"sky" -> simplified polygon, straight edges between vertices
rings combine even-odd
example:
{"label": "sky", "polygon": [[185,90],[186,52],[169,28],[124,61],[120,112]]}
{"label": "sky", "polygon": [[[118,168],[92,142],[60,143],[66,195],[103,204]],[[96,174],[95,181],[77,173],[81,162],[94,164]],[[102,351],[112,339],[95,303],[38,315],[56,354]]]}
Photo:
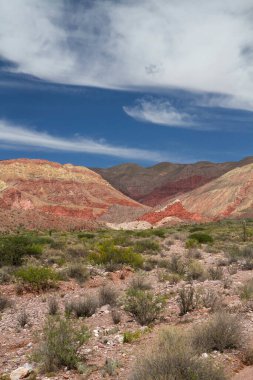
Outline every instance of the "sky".
{"label": "sky", "polygon": [[144,166],[150,166],[163,161],[187,163],[201,160],[218,162],[236,160],[253,154],[253,0],[180,0],[53,0],[0,0],[0,160],[23,157],[43,159],[92,167],[107,167],[127,162],[134,162]]}

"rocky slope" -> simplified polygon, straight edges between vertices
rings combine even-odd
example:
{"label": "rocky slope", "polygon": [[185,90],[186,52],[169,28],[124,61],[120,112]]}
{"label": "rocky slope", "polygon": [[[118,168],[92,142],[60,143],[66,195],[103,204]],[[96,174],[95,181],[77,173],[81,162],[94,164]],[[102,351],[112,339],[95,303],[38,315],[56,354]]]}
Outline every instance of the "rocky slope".
{"label": "rocky slope", "polygon": [[15,160],[0,161],[0,213],[1,217],[0,228],[10,228],[21,226],[32,228],[58,228],[62,229],[81,228],[88,225],[92,225],[100,217],[108,213],[111,206],[116,205],[135,211],[133,215],[137,215],[135,210],[142,210],[143,206],[132,200],[113,188],[106,180],[102,179],[100,175],[84,167],[79,167],[68,164],[64,165],[59,164],[42,160],[19,159]]}
{"label": "rocky slope", "polygon": [[192,191],[182,195],[178,198],[166,204],[162,208],[158,208],[143,215],[138,220],[146,221],[154,225],[162,225],[171,222],[175,218],[181,221],[210,221],[228,218],[238,218],[253,217],[253,164],[249,164],[242,167],[232,170],[218,178]]}
{"label": "rocky slope", "polygon": [[133,164],[125,164],[116,166],[106,169],[93,169],[98,173],[114,187],[133,199],[139,202],[152,207],[159,205],[168,200],[199,187],[235,168],[240,167],[253,162],[253,157],[249,157],[237,162],[214,163],[208,162],[199,162],[192,164],[184,164],[162,163],[146,168]]}

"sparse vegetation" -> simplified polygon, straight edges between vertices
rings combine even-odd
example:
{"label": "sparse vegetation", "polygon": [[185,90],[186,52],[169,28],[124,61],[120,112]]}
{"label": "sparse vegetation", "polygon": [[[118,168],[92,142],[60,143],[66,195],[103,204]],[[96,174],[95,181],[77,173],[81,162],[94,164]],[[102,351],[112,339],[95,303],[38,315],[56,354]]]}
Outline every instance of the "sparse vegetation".
{"label": "sparse vegetation", "polygon": [[69,266],[67,270],[67,274],[70,278],[74,278],[77,282],[81,284],[88,280],[90,275],[88,270],[85,266],[80,264],[81,263],[77,263]]}
{"label": "sparse vegetation", "polygon": [[66,367],[70,369],[76,368],[79,360],[78,352],[78,348],[88,340],[89,334],[87,327],[83,326],[79,329],[75,328],[71,321],[60,317],[49,317],[44,325],[43,332],[39,347],[34,354],[34,359],[40,363],[42,372],[52,372],[62,367]]}
{"label": "sparse vegetation", "polygon": [[138,276],[133,277],[129,284],[129,289],[132,290],[150,290],[152,287],[150,283],[146,280],[144,276],[140,275],[136,275]]}
{"label": "sparse vegetation", "polygon": [[0,294],[0,312],[2,312],[7,308],[12,306],[12,301],[6,296]]}
{"label": "sparse vegetation", "polygon": [[126,300],[125,309],[133,315],[137,322],[138,322],[142,325],[148,325],[155,321],[160,315],[163,310],[164,304],[164,297],[154,295],[151,291],[134,290],[136,291],[129,291]]}
{"label": "sparse vegetation", "polygon": [[50,297],[48,301],[48,311],[49,315],[56,315],[58,313],[59,309],[59,305],[57,299],[54,297]]}
{"label": "sparse vegetation", "polygon": [[18,269],[15,273],[16,278],[18,278],[24,285],[26,287],[32,290],[36,291],[49,289],[51,287],[55,287],[58,279],[59,278],[57,274],[53,269],[45,267],[27,266],[29,267],[22,267]]}
{"label": "sparse vegetation", "polygon": [[209,321],[204,322],[202,326],[195,330],[194,330],[192,339],[194,347],[201,352],[209,352],[215,350],[222,352],[226,349],[239,348],[242,342],[242,326],[241,321],[238,315],[232,315],[224,311],[220,311],[213,315]]}
{"label": "sparse vegetation", "polygon": [[99,291],[99,302],[100,306],[106,305],[115,306],[117,302],[118,294],[117,290],[111,286],[109,285],[105,285],[101,287]]}
{"label": "sparse vegetation", "polygon": [[26,310],[24,309],[18,314],[17,319],[18,325],[23,328],[28,324],[29,320],[29,316]]}
{"label": "sparse vegetation", "polygon": [[99,304],[97,297],[93,295],[87,295],[85,296],[80,298],[71,302],[70,302],[65,305],[65,311],[68,316],[72,311],[77,318],[84,317],[89,317],[93,315],[96,311]]}
{"label": "sparse vegetation", "polygon": [[206,359],[204,360],[195,354],[197,353],[192,349],[190,341],[186,334],[181,333],[174,329],[169,329],[164,332],[153,350],[147,354],[145,356],[141,361],[139,358],[129,380],[163,379],[192,380],[205,380],[209,379],[216,380],[225,380],[226,378],[224,372],[220,369],[211,361]]}

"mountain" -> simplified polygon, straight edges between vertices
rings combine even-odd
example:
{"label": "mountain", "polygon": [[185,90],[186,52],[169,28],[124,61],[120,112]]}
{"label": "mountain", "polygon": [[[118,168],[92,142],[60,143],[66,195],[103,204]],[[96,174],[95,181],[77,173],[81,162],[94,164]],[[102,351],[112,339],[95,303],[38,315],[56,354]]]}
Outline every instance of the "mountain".
{"label": "mountain", "polygon": [[18,159],[12,160],[0,161],[0,229],[11,229],[19,226],[23,226],[27,228],[50,228],[71,229],[97,226],[100,217],[104,217],[108,214],[109,219],[111,207],[123,208],[125,214],[130,214],[137,217],[146,208],[124,195],[114,188],[98,174],[87,168],[68,164],[62,165],[57,163],[41,160]]}
{"label": "mountain", "polygon": [[96,168],[92,169],[98,173],[114,187],[131,198],[141,203],[152,207],[163,204],[166,201],[180,195],[195,189],[219,177],[229,171],[237,167],[241,167],[245,165],[253,162],[253,157],[248,157],[238,162],[213,163],[204,161],[191,164],[160,163],[151,167],[145,168],[135,164],[124,164],[104,169]]}
{"label": "mountain", "polygon": [[167,203],[163,207],[152,210],[139,217],[138,220],[148,222],[153,225],[161,225],[178,221],[212,221],[227,218],[242,218],[253,217],[253,164],[249,164],[230,171],[218,178],[192,191],[182,195],[172,201]]}

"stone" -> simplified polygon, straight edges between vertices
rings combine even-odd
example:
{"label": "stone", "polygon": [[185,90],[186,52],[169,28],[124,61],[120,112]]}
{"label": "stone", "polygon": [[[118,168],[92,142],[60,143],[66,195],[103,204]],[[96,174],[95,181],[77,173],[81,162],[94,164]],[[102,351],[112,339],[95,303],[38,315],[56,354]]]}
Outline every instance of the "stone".
{"label": "stone", "polygon": [[26,377],[30,374],[32,370],[32,366],[30,364],[26,363],[24,366],[20,367],[15,370],[11,372],[10,377],[11,380],[17,380],[22,379]]}

